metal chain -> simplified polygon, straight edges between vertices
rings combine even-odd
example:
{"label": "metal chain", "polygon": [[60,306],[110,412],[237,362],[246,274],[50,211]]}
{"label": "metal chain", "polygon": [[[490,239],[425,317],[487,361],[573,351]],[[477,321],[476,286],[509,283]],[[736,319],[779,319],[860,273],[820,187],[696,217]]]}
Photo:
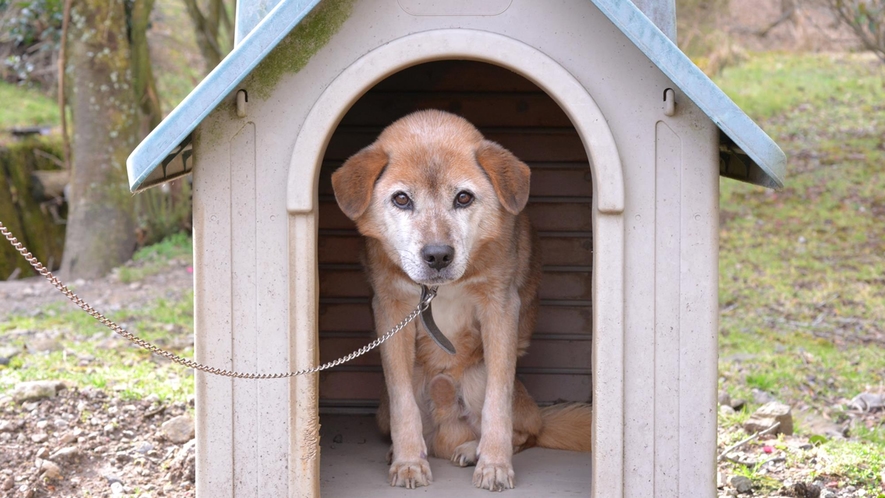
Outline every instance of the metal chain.
{"label": "metal chain", "polygon": [[106,317],[80,298],[56,277],[14,237],[0,221],[0,232],[40,275],[44,277],[57,289],[81,309],[116,333],[142,348],[164,357],[181,365],[211,374],[229,377],[247,379],[280,379],[314,373],[331,368],[356,358],[379,346],[404,328],[427,308],[436,295],[436,288],[431,288],[427,295],[410,314],[390,330],[367,345],[346,356],[319,366],[292,372],[267,374],[245,373],[212,367],[178,356],[134,335]]}

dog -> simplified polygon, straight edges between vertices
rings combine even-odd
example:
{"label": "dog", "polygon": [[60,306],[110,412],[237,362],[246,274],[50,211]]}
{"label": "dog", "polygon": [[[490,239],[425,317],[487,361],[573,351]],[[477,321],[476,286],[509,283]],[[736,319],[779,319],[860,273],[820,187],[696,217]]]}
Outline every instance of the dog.
{"label": "dog", "polygon": [[409,114],[385,128],[376,141],[349,158],[331,177],[337,204],[366,238],[365,263],[374,295],[372,304],[377,333],[384,334],[413,310],[421,297],[421,285],[439,287],[432,305],[438,327],[455,347],[455,355],[442,350],[418,324],[408,326],[380,347],[386,387],[377,416],[380,429],[392,438],[389,475],[390,485],[413,488],[433,482],[428,456],[448,459],[460,466],[475,465],[473,485],[495,491],[514,487],[513,453],[535,446],[590,452],[591,409],[588,404],[572,403],[540,409],[515,374],[517,358],[526,352],[536,320],[541,267],[537,240],[524,209],[529,198],[530,168],[497,143],[487,140],[465,119],[442,111],[426,110]]}

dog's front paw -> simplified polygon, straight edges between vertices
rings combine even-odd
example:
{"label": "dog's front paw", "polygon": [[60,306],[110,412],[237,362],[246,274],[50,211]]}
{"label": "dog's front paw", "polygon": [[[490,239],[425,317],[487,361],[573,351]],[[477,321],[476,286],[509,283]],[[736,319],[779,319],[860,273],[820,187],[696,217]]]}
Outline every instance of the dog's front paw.
{"label": "dog's front paw", "polygon": [[473,477],[473,483],[476,487],[493,491],[501,491],[514,488],[514,471],[510,462],[489,462],[485,458],[481,457],[476,467]]}
{"label": "dog's front paw", "polygon": [[396,461],[391,465],[389,472],[390,485],[404,487],[408,489],[413,489],[422,486],[428,486],[432,481],[432,476],[429,464],[426,459],[420,459],[416,460]]}
{"label": "dog's front paw", "polygon": [[477,454],[478,442],[474,440],[462,444],[455,448],[451,460],[454,464],[460,467],[475,465],[477,460]]}

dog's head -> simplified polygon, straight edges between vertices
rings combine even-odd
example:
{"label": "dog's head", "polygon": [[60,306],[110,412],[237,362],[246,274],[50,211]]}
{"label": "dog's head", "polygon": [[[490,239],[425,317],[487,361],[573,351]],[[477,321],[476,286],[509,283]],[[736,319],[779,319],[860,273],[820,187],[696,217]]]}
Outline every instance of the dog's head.
{"label": "dog's head", "polygon": [[389,257],[415,282],[430,285],[440,285],[458,280],[469,267],[472,251],[500,233],[501,227],[525,207],[529,196],[530,169],[500,145],[487,140],[465,119],[440,111],[420,111],[402,118],[385,129],[376,141],[347,160],[331,177],[337,202],[344,213],[356,222],[361,233],[380,241]]}

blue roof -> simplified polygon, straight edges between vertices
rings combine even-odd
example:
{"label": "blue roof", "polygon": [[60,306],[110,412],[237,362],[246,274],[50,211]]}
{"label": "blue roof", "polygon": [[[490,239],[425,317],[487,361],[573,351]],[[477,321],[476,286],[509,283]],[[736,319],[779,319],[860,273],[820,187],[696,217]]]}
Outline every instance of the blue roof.
{"label": "blue roof", "polygon": [[[620,0],[592,0],[604,15],[616,26],[720,128],[720,175],[776,189],[782,188],[785,173],[786,157],[776,143],[725,94],[659,29],[631,2]],[[319,4],[321,0],[282,0],[188,96],[136,148],[128,158],[127,165],[131,190],[135,192],[188,173],[187,158],[191,133],[277,45],[294,28]],[[184,166],[168,173],[167,166],[183,151]]]}

